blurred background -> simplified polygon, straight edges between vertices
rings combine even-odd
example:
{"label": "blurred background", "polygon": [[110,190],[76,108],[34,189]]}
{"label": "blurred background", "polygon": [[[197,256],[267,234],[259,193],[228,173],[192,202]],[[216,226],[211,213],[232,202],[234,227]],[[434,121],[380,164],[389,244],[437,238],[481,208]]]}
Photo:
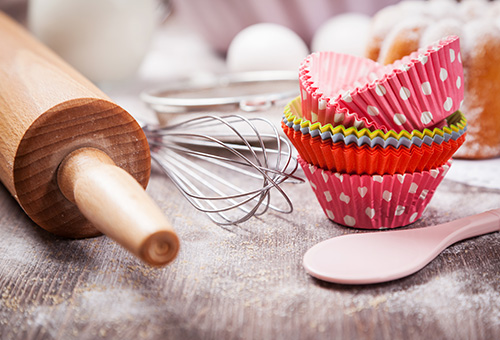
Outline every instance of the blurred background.
{"label": "blurred background", "polygon": [[[155,36],[162,35],[163,49],[185,51],[184,65],[191,59],[186,55],[202,51],[212,58],[222,61],[227,57],[227,65],[215,65],[211,62],[203,66],[212,71],[246,71],[260,69],[296,69],[299,61],[312,50],[324,49],[336,44],[347,53],[360,54],[367,34],[369,17],[385,6],[396,3],[397,0],[368,1],[364,0],[209,0],[174,0],[170,1],[148,0],[0,0],[0,9],[24,24],[39,38],[75,67],[96,83],[122,81],[135,77],[146,55],[153,48]],[[198,48],[189,48],[188,39],[197,40]],[[184,66],[170,63],[171,68],[186,71]],[[255,27],[244,33],[245,28],[260,23],[269,24]],[[194,71],[199,71],[197,63],[188,66]]]}
{"label": "blurred background", "polygon": [[[465,99],[462,108],[469,121],[467,141],[457,155],[464,158],[494,158],[500,156],[500,100],[497,95],[500,90],[500,71],[488,67],[500,63],[500,40],[494,38],[500,35],[500,1],[472,0],[457,1],[451,0],[377,0],[113,0],[0,0],[0,8],[23,24],[37,37],[134,115],[145,112],[144,104],[138,98],[142,90],[165,84],[179,92],[185,90],[179,79],[195,76],[204,79],[211,75],[255,71],[283,70],[297,73],[301,61],[311,52],[327,50],[370,58],[383,64],[389,64],[416,50],[451,34],[459,36],[461,41],[461,55],[464,59]],[[489,62],[474,61],[476,54]],[[475,84],[485,87],[486,91],[476,89]]]}

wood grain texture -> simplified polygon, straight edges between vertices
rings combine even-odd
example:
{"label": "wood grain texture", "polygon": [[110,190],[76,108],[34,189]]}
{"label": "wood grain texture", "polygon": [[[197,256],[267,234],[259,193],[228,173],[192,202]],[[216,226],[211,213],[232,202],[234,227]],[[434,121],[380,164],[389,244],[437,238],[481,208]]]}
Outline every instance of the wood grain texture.
{"label": "wood grain texture", "polygon": [[93,147],[105,151],[119,167],[125,168],[144,188],[147,184],[150,172],[150,159],[148,143],[142,130],[132,117],[123,109],[110,101],[108,97],[82,76],[36,40],[6,16],[0,13],[0,40],[2,44],[0,61],[0,179],[26,212],[38,225],[58,235],[76,237],[94,236],[100,233],[80,214],[77,208],[60,193],[55,179],[58,166],[65,156],[78,148]]}
{"label": "wood grain texture", "polygon": [[65,198],[60,191],[56,179],[56,173],[59,165],[68,154],[80,148],[91,147],[106,151],[116,164],[134,176],[144,188],[147,184],[150,172],[150,158],[147,141],[135,120],[114,104],[106,101],[91,99],[79,99],[54,107],[33,123],[23,137],[17,151],[14,167],[14,182],[18,201],[29,216],[40,226],[58,235],[76,237],[88,237],[99,233],[80,213],[77,207]]}
{"label": "wood grain texture", "polygon": [[[88,240],[71,240],[59,238],[35,227],[9,198],[6,191],[0,191],[0,226],[4,239],[0,241],[0,338],[5,339],[162,339],[396,339],[494,339],[500,337],[500,233],[486,235],[453,245],[422,270],[404,279],[370,286],[345,286],[321,282],[307,275],[302,266],[303,255],[312,246],[323,240],[343,234],[364,232],[337,225],[326,219],[308,184],[282,186],[294,202],[295,210],[290,216],[271,212],[236,226],[224,229],[211,223],[207,217],[192,208],[159,169],[153,167],[148,192],[170,219],[183,244],[176,260],[166,268],[158,269],[146,266],[105,237]],[[500,207],[500,191],[456,183],[445,178],[422,218],[410,227],[430,226]],[[282,112],[277,108],[263,114],[279,124]]]}
{"label": "wood grain texture", "polygon": [[[78,240],[60,238],[37,227],[23,212],[5,189],[0,187],[0,339],[10,340],[89,339],[279,339],[370,339],[500,339],[500,233],[486,235],[451,246],[420,272],[401,280],[372,286],[346,286],[324,283],[308,276],[300,265],[305,251],[318,242],[338,235],[361,232],[331,223],[325,218],[308,184],[283,186],[296,207],[291,215],[270,213],[229,229],[219,228],[190,206],[158,169],[154,168],[147,191],[169,217],[183,243],[178,258],[168,267],[160,269],[147,267],[106,237]],[[422,219],[409,227],[424,227],[500,207],[500,191],[465,185],[445,179],[434,196]],[[165,36],[173,38],[160,46],[176,46],[175,52],[184,51],[182,27],[174,26]],[[261,114],[279,124],[282,112],[278,109]]]}
{"label": "wood grain texture", "polygon": [[97,229],[116,241],[142,260],[149,264],[159,266],[167,264],[175,258],[179,248],[179,241],[170,223],[155,203],[145,192],[142,186],[124,170],[116,165],[108,155],[99,149],[86,147],[77,149],[69,154],[61,163],[57,172],[57,182],[61,192],[68,200],[77,206],[79,210]]}
{"label": "wood grain texture", "polygon": [[[421,271],[402,280],[370,286],[346,286],[324,283],[307,276],[301,264],[303,254],[311,246],[329,237],[358,231],[334,224],[326,219],[307,184],[284,186],[297,208],[291,215],[267,214],[227,230],[216,226],[186,203],[170,181],[154,170],[148,192],[172,219],[183,245],[176,261],[166,268],[156,269],[144,265],[108,239],[75,240],[61,239],[35,227],[25,216],[5,190],[0,189],[0,225],[2,232],[0,266],[0,338],[6,339],[276,339],[497,339],[500,335],[500,238],[498,233],[483,236],[452,246]],[[423,217],[413,227],[432,225],[500,206],[500,191],[466,186],[445,179]]]}

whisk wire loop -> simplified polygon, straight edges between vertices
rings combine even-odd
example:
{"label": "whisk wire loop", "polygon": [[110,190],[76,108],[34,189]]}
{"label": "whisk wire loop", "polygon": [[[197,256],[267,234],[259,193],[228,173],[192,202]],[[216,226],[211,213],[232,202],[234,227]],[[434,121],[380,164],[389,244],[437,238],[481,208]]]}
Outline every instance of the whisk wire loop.
{"label": "whisk wire loop", "polygon": [[[291,181],[304,181],[294,174],[299,165],[293,155],[293,149],[289,141],[279,135],[278,128],[265,118],[249,118],[238,115],[220,116],[203,116],[191,119],[175,125],[160,128],[148,126],[143,127],[151,145],[152,157],[169,177],[184,196],[195,208],[205,213],[217,224],[226,225],[240,223],[254,216],[262,215],[270,209],[284,213],[290,213],[293,209],[292,202],[281,187],[282,182]],[[277,205],[271,197],[271,191],[279,192]]]}

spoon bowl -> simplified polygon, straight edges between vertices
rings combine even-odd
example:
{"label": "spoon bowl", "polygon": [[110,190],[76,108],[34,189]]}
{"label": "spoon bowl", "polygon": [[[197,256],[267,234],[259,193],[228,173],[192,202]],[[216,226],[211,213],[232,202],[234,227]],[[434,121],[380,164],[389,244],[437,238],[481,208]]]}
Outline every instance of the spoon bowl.
{"label": "spoon bowl", "polygon": [[500,208],[435,226],[411,229],[345,235],[326,240],[310,248],[304,256],[303,264],[308,274],[319,279],[330,282],[345,284],[371,284],[385,282],[401,278],[412,274],[423,268],[445,249],[458,241],[500,230]]}

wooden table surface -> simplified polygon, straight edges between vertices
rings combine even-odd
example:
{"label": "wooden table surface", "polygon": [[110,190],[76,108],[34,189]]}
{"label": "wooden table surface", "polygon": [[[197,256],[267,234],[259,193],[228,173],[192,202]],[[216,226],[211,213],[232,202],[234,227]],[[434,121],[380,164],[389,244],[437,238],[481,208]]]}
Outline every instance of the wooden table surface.
{"label": "wooden table surface", "polygon": [[[272,212],[226,230],[215,225],[185,201],[168,179],[155,167],[147,190],[170,218],[181,239],[182,245],[178,258],[169,266],[158,270],[144,265],[106,237],[78,240],[58,238],[46,232],[30,221],[4,187],[0,187],[0,339],[500,339],[500,234],[490,234],[459,243],[447,249],[425,268],[410,277],[382,284],[362,286],[346,286],[322,282],[307,275],[301,264],[305,251],[322,240],[357,231],[334,224],[325,217],[308,184],[287,184],[283,186],[294,203],[295,211],[288,215]],[[491,177],[490,186],[476,185],[451,177],[444,180],[422,218],[410,227],[414,228],[428,226],[500,207],[500,180]],[[111,94],[120,103],[133,108],[136,92],[117,90]],[[161,60],[160,55],[167,52],[157,40],[149,62]],[[220,68],[222,64],[214,58],[210,61],[204,60],[194,66]],[[279,123],[281,106],[262,113]],[[171,39],[182,30],[168,23],[164,30]],[[480,180],[484,176],[475,162],[475,175]],[[455,162],[461,169],[467,171],[467,163]]]}

